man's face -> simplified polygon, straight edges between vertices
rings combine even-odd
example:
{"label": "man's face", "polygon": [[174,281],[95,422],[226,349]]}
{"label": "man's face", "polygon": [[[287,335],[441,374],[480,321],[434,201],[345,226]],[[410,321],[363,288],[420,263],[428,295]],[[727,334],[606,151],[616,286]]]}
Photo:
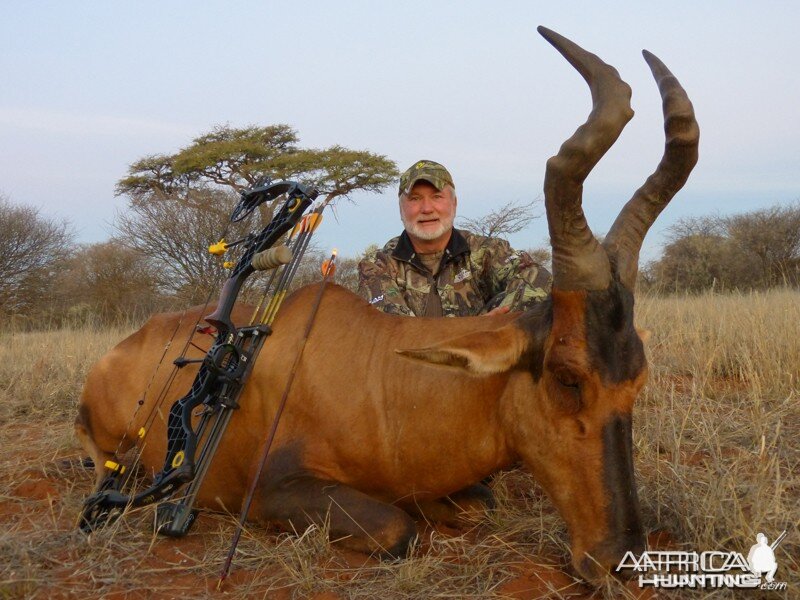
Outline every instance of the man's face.
{"label": "man's face", "polygon": [[400,201],[400,215],[406,231],[413,242],[423,241],[429,243],[437,241],[442,241],[446,243],[449,238],[455,215],[457,202],[451,187],[447,186],[441,191],[431,184],[425,181],[420,181],[415,184],[407,195],[401,196]]}

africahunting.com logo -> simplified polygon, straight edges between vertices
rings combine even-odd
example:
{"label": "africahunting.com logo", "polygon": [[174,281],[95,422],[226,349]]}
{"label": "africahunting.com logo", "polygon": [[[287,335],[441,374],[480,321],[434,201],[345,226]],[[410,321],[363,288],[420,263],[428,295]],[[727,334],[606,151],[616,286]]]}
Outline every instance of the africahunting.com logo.
{"label": "africahunting.com logo", "polygon": [[746,559],[740,552],[716,551],[647,551],[638,556],[631,552],[627,552],[617,567],[616,572],[631,571],[638,574],[640,587],[669,588],[744,588],[768,590],[786,590],[787,583],[773,580],[778,567],[774,551],[787,535],[785,530],[772,544],[768,544],[768,538],[762,533],[757,533],[756,542],[750,549]]}

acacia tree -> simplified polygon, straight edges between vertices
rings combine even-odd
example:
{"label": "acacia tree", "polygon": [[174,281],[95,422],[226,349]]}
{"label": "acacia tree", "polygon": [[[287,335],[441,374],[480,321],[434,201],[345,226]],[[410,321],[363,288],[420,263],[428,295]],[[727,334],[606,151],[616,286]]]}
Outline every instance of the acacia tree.
{"label": "acacia tree", "polygon": [[297,133],[286,124],[262,127],[253,126],[239,129],[219,125],[209,133],[199,136],[187,147],[172,155],[153,155],[141,159],[130,166],[128,176],[118,181],[116,193],[130,196],[132,201],[176,195],[182,197],[191,205],[192,189],[213,186],[239,192],[268,178],[274,181],[292,179],[316,188],[330,201],[339,196],[346,196],[355,191],[381,191],[399,176],[395,163],[384,156],[367,151],[355,151],[336,145],[326,149],[300,149]]}
{"label": "acacia tree", "polygon": [[[336,145],[326,149],[300,149],[297,132],[287,125],[273,125],[264,127],[253,126],[239,129],[228,126],[219,126],[195,139],[190,145],[171,155],[154,155],[143,158],[131,165],[128,175],[118,182],[116,192],[129,198],[129,211],[119,217],[117,227],[122,238],[131,246],[160,262],[173,280],[175,291],[190,301],[197,301],[216,288],[220,273],[219,261],[208,255],[207,244],[217,240],[224,228],[239,192],[265,180],[294,180],[316,188],[328,203],[357,191],[379,191],[392,183],[398,175],[395,163],[384,156],[367,151],[352,150]],[[232,224],[226,239],[230,240],[267,223],[272,218],[273,206],[262,205],[258,224]]]}

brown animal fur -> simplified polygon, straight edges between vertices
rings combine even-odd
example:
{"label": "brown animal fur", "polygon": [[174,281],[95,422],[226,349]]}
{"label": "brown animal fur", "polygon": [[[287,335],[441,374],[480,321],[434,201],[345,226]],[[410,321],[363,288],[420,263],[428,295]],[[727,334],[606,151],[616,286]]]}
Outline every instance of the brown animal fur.
{"label": "brown animal fur", "polygon": [[[569,525],[576,553],[597,552],[608,532],[602,460],[601,422],[611,410],[628,410],[643,379],[606,390],[586,368],[580,292],[553,296],[555,324],[537,354],[547,356],[544,376],[536,381],[530,370],[516,367],[521,354],[533,351],[530,334],[518,325],[519,314],[450,320],[412,319],[382,314],[343,288],[332,286],[325,293],[256,497],[254,517],[300,526],[329,516],[333,535],[359,551],[402,553],[415,533],[413,523],[400,506],[413,510],[427,506],[435,518],[449,520],[450,514],[430,502],[466,489],[496,470],[523,460],[543,483]],[[211,468],[197,500],[200,507],[236,509],[241,503],[255,458],[276,410],[316,289],[313,285],[298,292],[285,302]],[[180,314],[158,315],[105,356],[88,375],[77,426],[82,444],[93,457],[113,454],[121,439],[133,440],[170,369],[161,367],[136,421],[130,418]],[[558,372],[564,363],[591,382],[593,403],[578,413],[570,392],[562,390],[549,371]],[[143,452],[143,465],[154,471],[162,468],[166,434],[163,420],[157,419]],[[166,406],[187,390],[197,369],[188,366],[180,372]],[[197,316],[196,310],[183,316],[176,340],[188,334]],[[169,366],[180,348],[175,343],[162,364]],[[433,349],[396,352],[416,345]],[[495,352],[505,357],[502,371]]]}

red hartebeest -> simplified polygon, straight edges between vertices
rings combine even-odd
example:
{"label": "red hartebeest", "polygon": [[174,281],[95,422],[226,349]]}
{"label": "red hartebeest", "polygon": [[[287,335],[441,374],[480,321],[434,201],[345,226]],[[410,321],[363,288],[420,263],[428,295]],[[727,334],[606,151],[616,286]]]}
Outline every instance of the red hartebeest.
{"label": "red hartebeest", "polygon": [[[648,376],[643,344],[633,325],[633,296],[640,246],[649,227],[687,178],[697,160],[698,130],[691,104],[679,83],[654,55],[643,53],[661,90],[667,139],[663,159],[654,173],[625,206],[601,245],[594,239],[581,208],[582,183],[631,118],[630,89],[614,69],[555,32],[539,30],[581,74],[590,86],[594,107],[589,118],[547,163],[544,192],[553,253],[554,288],[550,300],[523,314],[453,319],[404,318],[382,314],[348,291],[332,285],[324,295],[251,511],[252,517],[300,527],[328,519],[332,536],[361,551],[403,555],[417,530],[406,509],[447,517],[445,496],[463,504],[490,499],[480,481],[490,473],[521,460],[542,484],[569,527],[574,567],[588,579],[616,564],[626,550],[641,552],[644,542],[632,461],[631,413],[634,401]],[[316,288],[298,290],[283,306],[197,500],[201,506],[238,508],[246,489],[253,460],[276,411]],[[90,371],[75,428],[102,477],[102,466],[123,438],[133,440],[140,423],[130,422],[134,407],[179,317],[171,314],[157,316],[111,351]],[[143,451],[143,464],[158,470],[164,458],[164,433],[155,431]],[[172,387],[175,396],[190,385],[195,373],[187,366]],[[179,336],[193,321],[187,316]]]}

